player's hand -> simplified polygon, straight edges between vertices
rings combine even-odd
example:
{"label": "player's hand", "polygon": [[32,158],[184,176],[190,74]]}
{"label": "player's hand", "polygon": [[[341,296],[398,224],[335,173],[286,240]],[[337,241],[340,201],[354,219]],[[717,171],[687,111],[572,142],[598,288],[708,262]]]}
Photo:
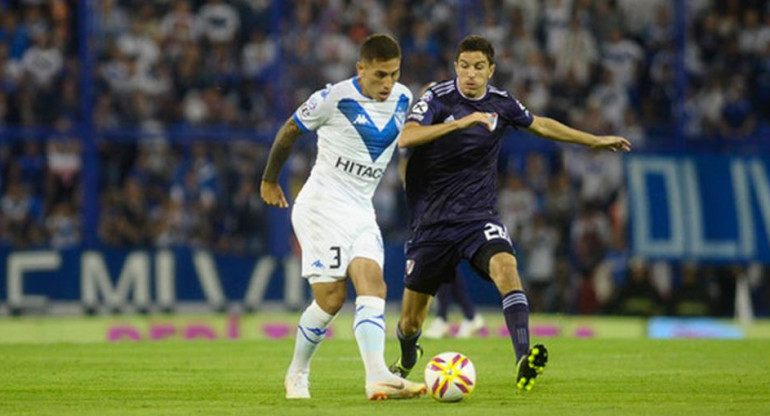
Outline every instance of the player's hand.
{"label": "player's hand", "polygon": [[275,206],[281,208],[288,208],[288,203],[279,184],[263,181],[261,182],[260,193],[262,198],[268,205]]}
{"label": "player's hand", "polygon": [[613,151],[631,151],[631,143],[625,138],[617,136],[597,136],[597,141],[590,148],[597,149],[607,149]]}
{"label": "player's hand", "polygon": [[494,127],[492,118],[489,113],[483,112],[475,112],[457,120],[460,129],[468,128],[476,124],[482,124],[490,131],[492,131]]}

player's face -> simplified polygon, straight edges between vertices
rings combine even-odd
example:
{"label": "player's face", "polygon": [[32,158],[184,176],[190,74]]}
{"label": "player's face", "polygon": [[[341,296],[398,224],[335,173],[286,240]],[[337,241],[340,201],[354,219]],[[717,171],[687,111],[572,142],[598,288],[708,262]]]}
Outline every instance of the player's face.
{"label": "player's face", "polygon": [[366,96],[371,97],[378,101],[385,101],[389,97],[393,87],[400,77],[400,57],[388,60],[376,60],[368,61],[362,60],[357,63],[357,68],[360,84],[363,92]]}
{"label": "player's face", "polygon": [[484,53],[479,51],[469,51],[460,53],[455,63],[455,67],[459,80],[459,86],[462,93],[468,97],[475,98],[482,96],[485,92],[489,80],[493,74],[495,69],[495,65],[491,64]]}

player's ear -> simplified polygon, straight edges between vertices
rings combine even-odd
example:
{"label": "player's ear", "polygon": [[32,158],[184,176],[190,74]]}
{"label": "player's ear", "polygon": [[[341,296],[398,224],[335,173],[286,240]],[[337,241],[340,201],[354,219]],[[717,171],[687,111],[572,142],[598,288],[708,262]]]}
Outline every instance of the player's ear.
{"label": "player's ear", "polygon": [[362,73],[365,68],[365,63],[362,58],[362,60],[357,61],[356,66],[358,76],[361,77],[362,75]]}
{"label": "player's ear", "polygon": [[491,64],[490,67],[489,78],[493,78],[492,77],[495,71],[496,67],[496,65],[495,64]]}

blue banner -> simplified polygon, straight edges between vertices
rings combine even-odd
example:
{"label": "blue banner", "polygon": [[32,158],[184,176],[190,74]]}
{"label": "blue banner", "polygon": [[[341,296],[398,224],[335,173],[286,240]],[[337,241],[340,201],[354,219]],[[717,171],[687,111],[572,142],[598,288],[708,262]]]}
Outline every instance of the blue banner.
{"label": "blue banner", "polygon": [[626,160],[626,177],[628,185],[632,252],[652,259],[701,261],[708,262],[755,262],[770,263],[770,162],[770,158],[716,155],[663,156],[659,155],[629,155]]}
{"label": "blue banner", "polygon": [[[173,307],[179,302],[205,302],[216,308],[224,307],[235,301],[256,307],[266,300],[293,300],[299,304],[304,303],[304,282],[299,280],[298,263],[293,257],[279,259],[268,255],[255,258],[215,255],[207,251],[184,248],[119,250],[104,248],[93,250],[78,248],[66,250],[0,251],[0,268],[3,278],[0,282],[0,301],[6,300],[13,307],[28,307],[43,306],[49,302],[76,301],[86,306],[119,308],[128,305],[135,307]],[[285,279],[288,274],[294,275],[295,279]]]}
{"label": "blue banner", "polygon": [[[235,304],[258,308],[266,301],[280,302],[289,308],[297,309],[306,306],[310,299],[309,286],[301,276],[299,258],[291,254],[281,258],[270,254],[254,257],[216,255],[208,251],[187,248],[159,249],[113,249],[102,247],[95,250],[80,248],[64,250],[0,250],[0,304],[6,303],[13,308],[28,309],[41,308],[55,302],[74,302],[88,308],[118,310],[127,307],[145,309],[173,309],[181,303],[204,303],[216,310]],[[385,244],[385,265],[384,270],[388,301],[398,301],[402,297],[405,259],[402,244]],[[498,304],[500,298],[494,285],[476,276],[464,261],[460,268],[465,275],[471,297],[477,302],[484,304]],[[348,299],[356,297],[353,289],[348,291]]]}

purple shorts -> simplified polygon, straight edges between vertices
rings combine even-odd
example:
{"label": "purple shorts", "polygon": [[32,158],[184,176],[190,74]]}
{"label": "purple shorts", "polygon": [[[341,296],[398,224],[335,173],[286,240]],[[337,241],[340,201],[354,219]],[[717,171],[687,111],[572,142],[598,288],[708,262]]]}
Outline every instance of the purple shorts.
{"label": "purple shorts", "polygon": [[483,248],[487,246],[494,246],[498,252],[503,251],[514,253],[513,248],[505,226],[496,218],[463,223],[445,224],[438,224],[416,229],[412,239],[405,243],[406,264],[404,282],[406,287],[417,292],[434,295],[437,291],[441,284],[454,281],[455,275],[455,269],[459,262],[464,259],[471,260],[471,265],[483,278],[490,279],[487,271],[489,258],[482,267],[474,257]]}

